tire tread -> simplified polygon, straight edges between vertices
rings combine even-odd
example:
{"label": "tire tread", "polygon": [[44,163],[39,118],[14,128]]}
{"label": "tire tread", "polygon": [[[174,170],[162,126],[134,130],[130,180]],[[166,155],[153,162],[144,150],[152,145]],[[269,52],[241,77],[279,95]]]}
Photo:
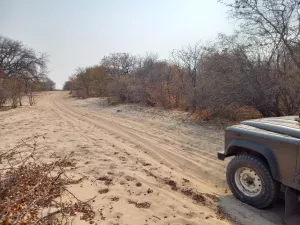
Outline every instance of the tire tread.
{"label": "tire tread", "polygon": [[[251,155],[238,155],[233,158],[227,167],[227,171],[226,175],[228,184],[234,196],[241,201],[257,208],[261,209],[266,208],[272,205],[278,198],[280,186],[278,182],[274,180],[268,166],[262,159],[257,156]],[[265,193],[259,198],[254,198],[248,197],[242,194],[240,190],[236,187],[235,183],[234,178],[235,171],[234,171],[237,164],[242,162],[248,163],[254,165],[264,177],[265,187]]]}

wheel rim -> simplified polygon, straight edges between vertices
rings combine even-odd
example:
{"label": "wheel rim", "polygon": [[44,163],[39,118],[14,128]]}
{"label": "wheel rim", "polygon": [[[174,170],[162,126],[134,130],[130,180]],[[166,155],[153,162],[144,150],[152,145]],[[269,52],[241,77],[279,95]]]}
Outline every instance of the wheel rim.
{"label": "wheel rim", "polygon": [[244,167],[240,168],[235,172],[235,181],[236,185],[241,192],[245,195],[249,197],[255,197],[259,195],[261,193],[262,189],[262,182],[260,177],[255,171],[250,168]]}

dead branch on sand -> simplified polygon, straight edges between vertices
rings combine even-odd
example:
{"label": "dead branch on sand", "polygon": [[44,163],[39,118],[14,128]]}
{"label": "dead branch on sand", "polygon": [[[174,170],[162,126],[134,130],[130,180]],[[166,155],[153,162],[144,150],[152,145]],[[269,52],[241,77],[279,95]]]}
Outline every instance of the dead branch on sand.
{"label": "dead branch on sand", "polygon": [[[65,157],[56,160],[50,163],[46,163],[42,162],[35,156],[38,149],[36,139],[38,138],[34,136],[33,143],[29,143],[24,141],[19,145],[14,148],[0,154],[0,224],[65,224],[70,220],[72,216],[79,214],[81,215],[80,219],[90,221],[94,218],[95,213],[88,201],[84,202],[80,200],[66,188],[66,185],[79,183],[82,179],[76,180],[69,179],[66,175],[66,168],[74,164],[71,160],[72,153]],[[65,200],[67,195],[71,200]]]}

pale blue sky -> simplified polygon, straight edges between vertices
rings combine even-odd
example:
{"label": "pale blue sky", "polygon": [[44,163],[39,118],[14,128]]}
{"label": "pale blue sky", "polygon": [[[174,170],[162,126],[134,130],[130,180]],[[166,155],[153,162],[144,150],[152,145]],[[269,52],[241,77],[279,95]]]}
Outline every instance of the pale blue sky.
{"label": "pale blue sky", "polygon": [[40,52],[47,52],[49,56],[49,77],[57,83],[57,88],[61,88],[63,84],[76,68],[97,64],[105,54],[113,52],[127,52],[141,55],[147,52],[158,53],[161,58],[167,58],[172,49],[180,48],[185,45],[194,43],[200,40],[207,41],[215,38],[219,32],[230,34],[233,30],[235,24],[227,19],[226,8],[215,0],[87,0],[0,0],[0,35],[18,40]]}

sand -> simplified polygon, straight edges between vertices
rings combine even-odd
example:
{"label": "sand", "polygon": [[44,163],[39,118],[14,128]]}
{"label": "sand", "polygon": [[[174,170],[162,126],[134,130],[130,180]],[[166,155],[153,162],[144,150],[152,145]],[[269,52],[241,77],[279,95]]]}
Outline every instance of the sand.
{"label": "sand", "polygon": [[[136,105],[123,105],[107,107],[104,99],[94,99],[79,100],[70,98],[67,92],[46,92],[41,95],[36,106],[26,106],[16,109],[0,112],[0,152],[13,147],[23,140],[29,140],[34,136],[40,135],[37,144],[44,147],[37,153],[41,159],[47,161],[57,157],[66,155],[74,151],[73,159],[76,164],[75,168],[69,171],[70,176],[79,177],[85,177],[81,184],[71,185],[67,188],[83,201],[95,197],[92,205],[96,213],[94,224],[207,224],[222,225],[233,224],[258,225],[281,224],[282,209],[280,205],[272,210],[261,211],[245,205],[234,199],[229,191],[225,181],[225,168],[228,161],[223,162],[216,159],[216,152],[222,148],[223,138],[223,131],[210,126],[202,126],[185,123],[188,114],[181,112],[169,112],[165,110],[159,110]],[[88,224],[77,215],[74,219],[74,224]]]}

